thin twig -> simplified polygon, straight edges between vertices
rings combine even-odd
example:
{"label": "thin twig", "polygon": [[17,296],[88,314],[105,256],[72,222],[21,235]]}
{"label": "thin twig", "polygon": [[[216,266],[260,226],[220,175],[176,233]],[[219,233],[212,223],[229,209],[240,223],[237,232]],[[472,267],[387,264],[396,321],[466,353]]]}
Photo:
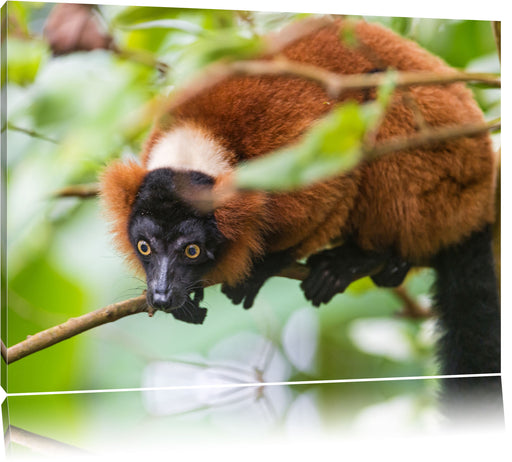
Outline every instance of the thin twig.
{"label": "thin twig", "polygon": [[13,131],[17,131],[21,133],[23,133],[31,137],[40,139],[54,144],[58,144],[58,141],[52,138],[42,134],[33,130],[17,126],[11,123],[8,123],[7,126],[8,129]]}
{"label": "thin twig", "polygon": [[392,292],[404,302],[404,304],[401,312],[398,313],[399,316],[417,319],[422,319],[431,317],[432,315],[431,311],[422,307],[414,300],[403,286],[392,288]]}
{"label": "thin twig", "polygon": [[89,184],[82,184],[69,186],[61,189],[55,192],[52,196],[61,198],[66,197],[71,197],[88,198],[97,196],[99,192],[99,185],[96,183]]}
{"label": "thin twig", "polygon": [[493,21],[492,23],[493,27],[493,31],[496,43],[497,48],[498,56],[501,62],[501,22],[499,21]]}
{"label": "thin twig", "polygon": [[[315,81],[323,85],[331,96],[338,97],[345,91],[358,90],[380,86],[388,81],[390,77],[388,72],[379,73],[342,75],[311,65],[279,58],[273,61],[239,61],[228,64],[226,72],[235,74],[254,75],[264,74],[269,75],[284,75],[295,76]],[[408,87],[416,85],[426,85],[449,84],[456,82],[464,82],[483,83],[490,86],[501,87],[501,80],[497,75],[488,73],[471,73],[452,71],[448,73],[428,72],[394,72],[392,77],[397,87]]]}
{"label": "thin twig", "polygon": [[[186,87],[178,90],[167,109],[171,111],[195,96],[213,87],[221,81],[232,76],[242,75],[253,76],[260,75],[283,76],[295,77],[313,81],[321,85],[332,98],[339,98],[344,92],[378,87],[389,81],[390,77],[389,73],[357,74],[341,75],[313,65],[292,61],[281,57],[271,61],[259,60],[236,61],[231,63],[221,63],[213,65]],[[457,82],[476,83],[482,83],[492,87],[501,87],[501,78],[495,74],[489,73],[472,73],[451,71],[447,73],[423,72],[394,72],[392,78],[396,87],[403,88],[418,85],[445,85]]]}
{"label": "thin twig", "polygon": [[440,127],[433,129],[426,129],[412,136],[396,138],[379,144],[367,149],[365,153],[365,158],[373,159],[392,152],[410,149],[422,146],[434,144],[452,139],[469,136],[473,136],[492,131],[496,131],[501,129],[501,122],[493,122],[478,124],[471,124],[447,127]]}
{"label": "thin twig", "polygon": [[165,75],[169,70],[169,66],[165,63],[154,58],[152,54],[139,51],[136,52],[131,50],[121,49],[117,46],[113,45],[110,48],[112,51],[114,53],[122,59],[134,62],[149,67],[156,69],[161,75]]}

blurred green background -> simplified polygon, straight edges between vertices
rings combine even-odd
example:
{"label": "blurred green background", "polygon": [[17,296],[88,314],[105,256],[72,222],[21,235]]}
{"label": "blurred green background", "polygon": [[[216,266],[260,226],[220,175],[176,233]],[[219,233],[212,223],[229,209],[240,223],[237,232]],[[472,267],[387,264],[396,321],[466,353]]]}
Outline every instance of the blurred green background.
{"label": "blurred green background", "polygon": [[[37,332],[93,310],[141,294],[145,282],[134,277],[114,251],[96,198],[54,198],[55,192],[68,185],[93,183],[109,160],[136,155],[152,123],[151,108],[155,98],[184,83],[212,61],[250,57],[261,48],[260,36],[305,15],[141,7],[97,6],[91,11],[111,43],[110,50],[72,51],[56,56],[42,30],[54,5],[47,3],[8,2],[7,76],[7,127],[7,178],[8,320],[6,345],[11,346]],[[295,281],[276,279],[267,283],[249,312],[230,304],[217,287],[207,288],[204,306],[210,309],[203,327],[176,322],[173,317],[159,311],[152,319],[142,313],[97,328],[9,365],[7,390],[11,393],[123,388],[222,382],[310,380],[432,375],[437,371],[433,354],[434,320],[417,320],[396,316],[404,301],[390,290],[378,289],[365,279],[318,311],[308,305]],[[459,69],[499,73],[499,62],[490,22],[478,21],[368,17],[416,41]],[[353,397],[369,406],[409,392],[425,405],[422,392],[436,385],[423,380],[405,389],[400,382],[387,386],[384,394],[371,387],[351,388],[345,402],[349,405]],[[429,307],[428,291],[434,277],[428,269],[411,273],[404,286],[419,305]],[[474,89],[488,120],[500,116],[500,90]],[[18,400],[10,415],[37,419],[37,403]],[[330,403],[328,387],[315,397],[315,403]],[[56,400],[53,413],[68,412],[68,403]],[[149,405],[133,412],[151,413]]]}

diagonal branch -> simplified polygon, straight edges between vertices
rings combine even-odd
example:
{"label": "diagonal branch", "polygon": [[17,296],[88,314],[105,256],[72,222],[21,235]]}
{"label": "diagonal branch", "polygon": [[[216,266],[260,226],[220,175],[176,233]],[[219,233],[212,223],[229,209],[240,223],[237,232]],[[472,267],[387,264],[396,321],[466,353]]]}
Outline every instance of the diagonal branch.
{"label": "diagonal branch", "polygon": [[146,302],[145,295],[140,296],[122,302],[116,303],[76,318],[71,318],[64,323],[40,332],[29,337],[25,340],[7,349],[5,352],[2,347],[2,356],[8,365],[9,364],[31,354],[46,348],[97,326],[115,321],[126,316],[142,312],[148,312],[149,308]]}
{"label": "diagonal branch", "polygon": [[[145,294],[140,296],[117,303],[112,304],[108,306],[75,318],[72,318],[62,324],[50,328],[28,337],[27,339],[7,349],[2,341],[1,356],[8,365],[31,354],[39,351],[91,329],[101,325],[116,321],[124,317],[135,314],[145,312],[152,316],[155,310],[147,304]],[[288,278],[300,280],[304,279],[308,273],[307,266],[297,263],[283,271],[280,275]]]}
{"label": "diagonal branch", "polygon": [[[120,319],[127,316],[145,312],[152,316],[156,311],[147,304],[145,294],[140,296],[107,306],[79,317],[69,319],[64,323],[30,336],[25,340],[7,349],[2,342],[2,357],[6,363],[10,364],[31,354],[39,351],[91,329]],[[296,280],[304,280],[309,273],[309,269],[306,265],[296,262],[281,272],[278,276]],[[396,294],[406,302],[403,315],[410,315],[417,318],[418,309],[411,298],[405,296],[403,290]]]}
{"label": "diagonal branch", "polygon": [[452,139],[471,136],[479,135],[486,132],[493,132],[501,129],[501,121],[490,121],[492,122],[477,124],[469,124],[456,126],[440,127],[433,129],[428,128],[408,137],[398,137],[375,145],[370,148],[365,150],[365,157],[369,159],[373,159],[393,152],[405,150],[438,143]]}
{"label": "diagonal branch", "polygon": [[[365,148],[364,154],[367,159],[373,159],[383,155],[398,151],[436,143],[462,137],[478,135],[483,133],[496,131],[501,129],[501,121],[491,121],[491,122],[479,124],[471,124],[447,127],[440,127],[433,129],[425,129],[411,136],[405,137],[399,137]],[[97,196],[99,192],[98,184],[92,182],[91,184],[73,185],[57,191],[52,195],[56,198],[69,197],[89,198]],[[204,199],[210,203],[213,199],[208,193]]]}
{"label": "diagonal branch", "polygon": [[58,144],[58,141],[52,138],[40,133],[33,130],[21,127],[20,127],[9,122],[7,124],[7,128],[10,130],[19,132],[31,137],[40,139],[54,144]]}
{"label": "diagonal branch", "polygon": [[14,443],[22,446],[28,448],[35,453],[59,458],[62,456],[69,458],[75,456],[89,455],[88,452],[74,446],[66,444],[61,442],[23,429],[9,424],[5,434],[6,450],[9,449],[10,444]]}

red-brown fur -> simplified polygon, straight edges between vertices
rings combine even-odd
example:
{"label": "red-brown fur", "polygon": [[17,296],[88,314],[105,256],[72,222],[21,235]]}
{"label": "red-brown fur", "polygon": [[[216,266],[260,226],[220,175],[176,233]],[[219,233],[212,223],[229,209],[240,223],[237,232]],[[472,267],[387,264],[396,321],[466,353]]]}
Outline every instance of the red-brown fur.
{"label": "red-brown fur", "polygon": [[107,217],[112,224],[111,229],[113,236],[113,241],[120,252],[128,257],[128,261],[132,265],[134,269],[140,271],[139,262],[135,257],[133,249],[129,240],[128,229],[128,222],[131,211],[136,195],[147,172],[144,167],[133,161],[125,163],[119,162],[113,163],[106,169],[101,178],[101,198]]}
{"label": "red-brown fur", "polygon": [[[456,139],[433,146],[404,150],[362,164],[348,174],[312,186],[298,192],[272,194],[242,193],[214,211],[219,228],[231,243],[210,277],[214,282],[233,283],[247,275],[253,258],[263,253],[292,248],[297,258],[303,257],[351,233],[363,249],[395,248],[404,259],[420,263],[437,253],[442,247],[459,241],[493,220],[494,158],[489,137],[482,135]],[[227,78],[177,107],[171,115],[175,126],[189,122],[203,127],[233,154],[232,163],[256,157],[297,141],[313,123],[332,108],[334,102],[319,84],[294,77],[278,76],[239,76]],[[453,72],[447,65],[412,42],[404,39],[378,25],[359,22],[354,26],[359,45],[353,47],[345,46],[340,39],[340,22],[334,22],[286,45],[279,55],[289,59],[311,64],[342,74],[366,73],[376,68],[387,68],[448,73]],[[419,127],[414,111],[419,111],[425,123],[432,127],[477,123],[483,120],[481,112],[463,84],[456,83],[444,86],[417,86],[396,93],[379,130],[376,140],[381,141],[413,134]],[[114,220],[116,236],[120,249],[133,255],[125,232],[131,203],[143,175],[135,167],[113,164],[102,180],[104,201]],[[141,158],[145,166],[151,148],[165,130],[156,127],[149,138]],[[364,98],[361,92],[343,96],[340,100]]]}

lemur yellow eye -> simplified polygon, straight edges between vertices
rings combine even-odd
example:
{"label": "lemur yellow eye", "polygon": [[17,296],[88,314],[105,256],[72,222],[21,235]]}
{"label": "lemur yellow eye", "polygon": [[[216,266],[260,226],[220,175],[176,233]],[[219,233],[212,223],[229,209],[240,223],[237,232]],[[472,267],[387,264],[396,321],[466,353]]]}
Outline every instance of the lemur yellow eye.
{"label": "lemur yellow eye", "polygon": [[139,240],[137,244],[138,251],[143,255],[146,256],[150,254],[151,253],[151,249],[149,245],[146,241],[142,240]]}
{"label": "lemur yellow eye", "polygon": [[199,246],[195,244],[189,244],[185,249],[185,254],[188,258],[192,259],[196,259],[199,256],[201,251]]}

